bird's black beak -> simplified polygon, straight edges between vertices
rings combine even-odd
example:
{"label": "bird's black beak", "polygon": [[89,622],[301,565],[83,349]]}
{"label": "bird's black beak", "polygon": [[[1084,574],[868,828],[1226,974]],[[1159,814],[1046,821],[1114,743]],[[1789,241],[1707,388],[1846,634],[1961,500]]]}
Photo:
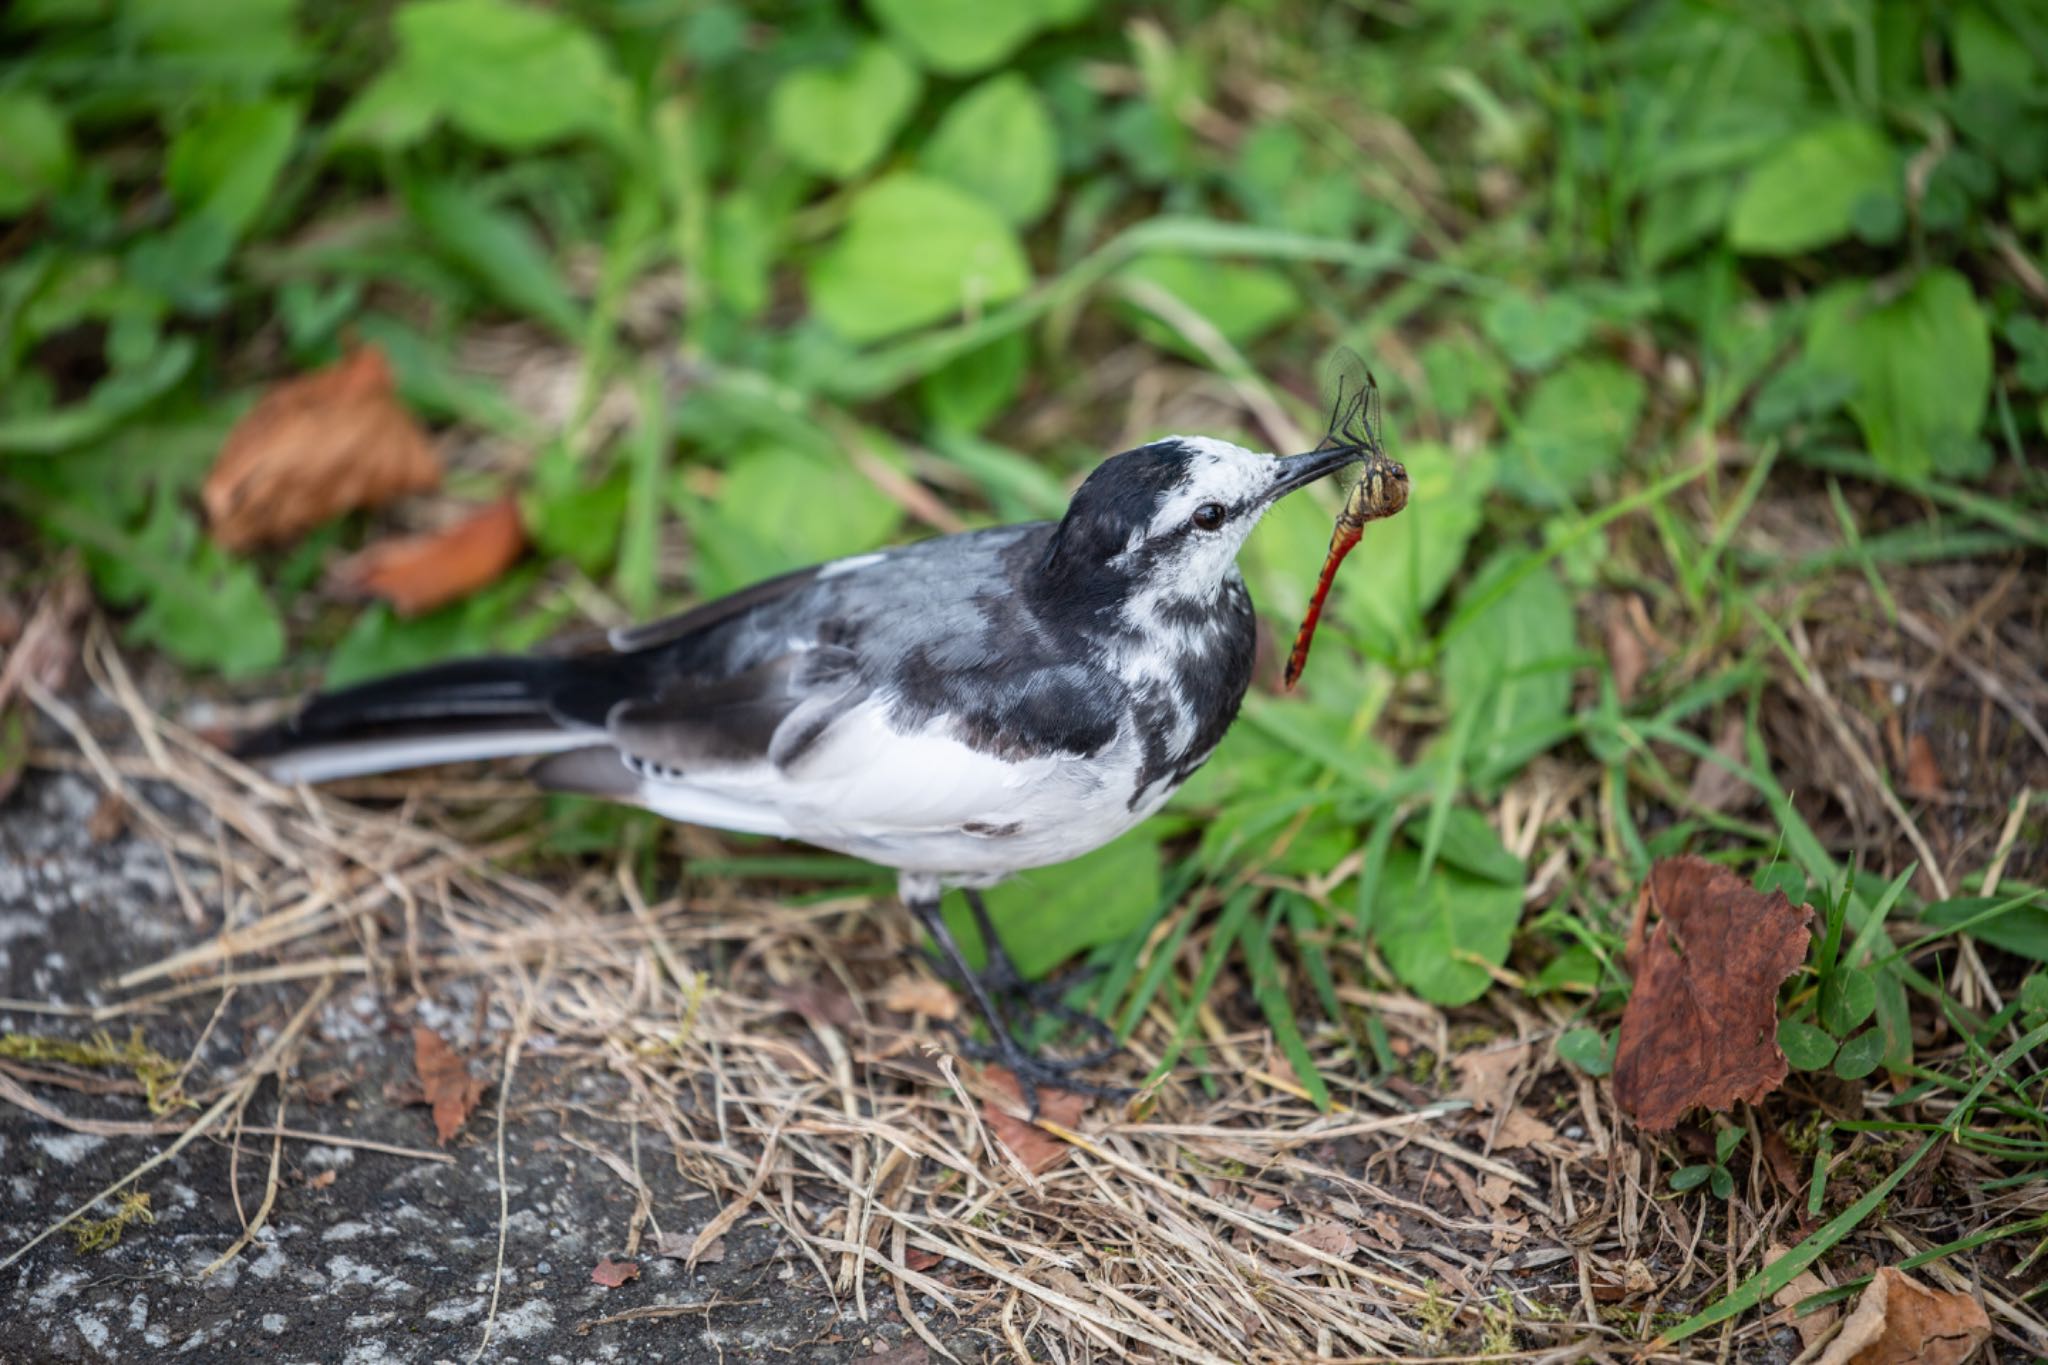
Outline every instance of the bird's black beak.
{"label": "bird's black beak", "polygon": [[1279,458],[1274,463],[1274,478],[1263,500],[1269,503],[1359,460],[1364,452],[1348,446],[1336,446]]}

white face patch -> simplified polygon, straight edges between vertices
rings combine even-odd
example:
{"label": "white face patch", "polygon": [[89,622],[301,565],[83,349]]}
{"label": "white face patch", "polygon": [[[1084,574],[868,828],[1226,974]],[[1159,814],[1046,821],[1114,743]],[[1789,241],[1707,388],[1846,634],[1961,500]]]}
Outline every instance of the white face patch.
{"label": "white face patch", "polygon": [[[1261,497],[1272,485],[1277,473],[1274,458],[1210,437],[1175,437],[1189,452],[1183,482],[1165,498],[1143,535],[1135,537],[1125,553],[1136,554],[1145,543],[1175,538],[1173,556],[1154,567],[1153,593],[1165,597],[1204,597],[1214,593],[1233,571],[1237,554],[1265,510]],[[1214,532],[1188,528],[1197,507],[1218,502],[1230,510],[1228,519]]]}

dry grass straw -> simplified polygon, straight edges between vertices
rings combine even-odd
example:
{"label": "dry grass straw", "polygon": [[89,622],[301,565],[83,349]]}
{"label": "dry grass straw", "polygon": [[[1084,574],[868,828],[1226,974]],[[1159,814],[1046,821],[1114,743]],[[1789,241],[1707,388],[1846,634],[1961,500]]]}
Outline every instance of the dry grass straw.
{"label": "dry grass straw", "polygon": [[[34,694],[102,785],[123,799],[181,872],[208,937],[119,979],[128,1000],[90,1013],[99,1023],[185,1000],[312,982],[287,1029],[160,1152],[106,1192],[125,1187],[205,1132],[230,1132],[263,1077],[278,1074],[322,999],[353,977],[399,1001],[473,980],[516,1015],[500,1069],[497,1159],[519,1139],[514,1044],[545,1037],[553,1059],[614,1074],[628,1100],[611,1114],[636,1156],[597,1159],[617,1179],[633,1174],[648,1144],[711,1198],[697,1210],[661,1209],[634,1179],[635,1223],[666,1218],[696,1258],[746,1224],[777,1229],[849,1315],[865,1319],[890,1302],[937,1356],[958,1356],[962,1326],[1039,1358],[1214,1361],[1426,1355],[1445,1323],[1490,1301],[1480,1263],[1454,1246],[1487,1230],[1325,1159],[1335,1150],[1423,1153],[1467,1182],[1496,1176],[1542,1218],[1552,1211],[1524,1170],[1451,1141],[1441,1114],[1360,1092],[1340,1038],[1318,1040],[1332,1090],[1367,1108],[1318,1114],[1260,1030],[1233,1030],[1205,1011],[1213,1075],[1182,1066],[1135,1118],[1099,1104],[1073,1131],[1042,1125],[1070,1147],[1060,1163],[1034,1174],[1003,1144],[980,1111],[1005,1101],[908,1024],[883,1020],[865,1002],[880,973],[900,971],[901,944],[874,940],[899,924],[850,898],[795,907],[727,888],[651,903],[623,868],[547,886],[508,871],[538,840],[525,832],[475,846],[439,833],[412,811],[382,813],[270,782],[148,708],[104,632],[92,634],[87,669],[130,733],[118,743],[50,693]],[[1467,1296],[1394,1245],[1366,1239],[1339,1254],[1294,1236],[1312,1217],[1275,1196],[1311,1187],[1323,1218],[1391,1209],[1447,1229],[1444,1250],[1468,1271]],[[272,1205],[278,1141],[311,1133],[285,1127],[283,1093],[273,1124],[239,1131],[272,1139],[265,1198],[223,1260],[250,1243]],[[1159,1019],[1139,1029],[1132,1070],[1159,1054],[1166,1040]],[[692,965],[722,945],[732,962],[717,989]],[[48,1117],[58,1112],[2,1075],[0,1095]],[[830,1009],[806,1002],[823,982],[851,985]],[[1554,1334],[1558,1344],[1612,1334],[1584,1321]],[[105,1123],[95,1129],[139,1136],[167,1125]],[[1418,1309],[1448,1303],[1450,1317],[1430,1328]]]}
{"label": "dry grass straw", "polygon": [[[289,1026],[250,1064],[211,1090],[180,1073],[204,1111],[181,1124],[73,1120],[0,1073],[0,1098],[83,1130],[174,1139],[100,1196],[125,1188],[205,1133],[231,1134],[264,1077],[281,1075],[321,1001],[338,986],[368,982],[398,1009],[466,982],[502,1006],[493,1156],[457,1149],[456,1160],[496,1160],[501,1237],[514,1207],[502,1174],[525,1112],[550,1106],[583,1127],[571,1143],[633,1195],[628,1245],[646,1224],[694,1262],[738,1229],[770,1228],[851,1319],[893,1309],[940,1359],[996,1352],[1044,1360],[1454,1359],[1453,1342],[1499,1359],[1620,1359],[1680,1286],[1754,1259],[1793,1206],[1713,1233],[1685,1202],[1665,1198],[1654,1149],[1625,1141],[1606,1094],[1576,1072],[1548,1090],[1552,1124],[1578,1128],[1513,1153],[1493,1150],[1502,1118],[1426,1102],[1428,1088],[1364,1086],[1344,1038],[1329,1030],[1309,1040],[1336,1107],[1318,1113],[1259,1022],[1220,997],[1197,1013],[1205,1061],[1187,1061],[1133,1108],[1099,1104],[1071,1128],[1039,1125],[1067,1147],[1056,1165],[1029,1170],[985,1118],[1007,1102],[912,1023],[876,1004],[906,958],[902,916],[868,914],[864,897],[789,903],[716,884],[655,901],[622,865],[536,880],[512,871],[541,838],[525,831],[473,843],[442,833],[430,778],[398,812],[377,811],[267,781],[148,708],[103,633],[94,632],[85,661],[129,733],[116,742],[58,697],[33,694],[76,747],[42,757],[78,761],[123,800],[175,864],[209,936],[121,979],[126,1002],[78,1014],[93,1023],[256,989],[299,997]],[[1591,814],[1604,798],[1582,776],[1538,765],[1503,798],[1503,830],[1541,865],[1535,828],[1564,809]],[[1446,1057],[1470,1048],[1439,1010],[1345,986],[1346,1002],[1370,1006],[1413,1054]],[[1549,1045],[1567,1019],[1510,1004],[1512,1046],[1527,1050],[1512,1103],[1557,1067]],[[271,1206],[280,1140],[346,1141],[286,1126],[282,1091],[273,1124],[237,1135],[271,1138],[266,1196],[227,1255],[250,1243]],[[624,1102],[581,1108],[549,1096],[562,1069],[609,1072]],[[1158,1007],[1133,1038],[1131,1080],[1166,1051],[1172,1021]],[[665,1158],[699,1194],[663,1205],[641,1171]],[[1660,1285],[1622,1314],[1607,1308],[1617,1287],[1647,1276]],[[716,1304],[649,1305],[635,1320],[698,1315]],[[1767,1329],[1752,1321],[1723,1342],[1733,1346]],[[469,784],[471,799],[494,800],[502,788]],[[1348,1246],[1316,1235],[1329,1224],[1347,1231]],[[694,963],[724,961],[715,986]],[[356,1144],[418,1159],[445,1155]],[[1552,868],[1541,883],[1583,880]]]}

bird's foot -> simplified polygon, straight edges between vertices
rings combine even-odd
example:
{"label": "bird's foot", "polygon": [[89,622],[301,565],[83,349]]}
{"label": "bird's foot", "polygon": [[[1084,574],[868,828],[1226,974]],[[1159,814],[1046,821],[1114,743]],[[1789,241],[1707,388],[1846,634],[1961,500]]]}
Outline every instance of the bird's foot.
{"label": "bird's foot", "polygon": [[[1050,1018],[1059,1022],[1054,1037],[1074,1031],[1094,1036],[1099,1048],[1073,1061],[1077,1067],[1098,1066],[1124,1050],[1113,1029],[1096,1015],[1067,1003],[1065,993],[1081,977],[1069,976],[1064,982],[1027,980],[1018,972],[1006,953],[994,957],[974,978],[991,999],[1001,1004],[1017,1032],[1030,1034],[1039,1020]],[[936,953],[925,953],[936,973],[956,990],[966,986]],[[973,1057],[973,1061],[994,1059],[994,1055]],[[984,1045],[967,1044],[978,1049]]]}
{"label": "bird's foot", "polygon": [[1039,1090],[1059,1090],[1092,1098],[1124,1100],[1138,1093],[1135,1088],[1083,1079],[1078,1073],[1099,1064],[1122,1049],[1112,1048],[1077,1058],[1048,1058],[1031,1051],[1013,1038],[999,1035],[998,1041],[989,1044],[961,1038],[961,1053],[972,1061],[998,1063],[1011,1073],[1030,1118],[1037,1119],[1040,1112]]}

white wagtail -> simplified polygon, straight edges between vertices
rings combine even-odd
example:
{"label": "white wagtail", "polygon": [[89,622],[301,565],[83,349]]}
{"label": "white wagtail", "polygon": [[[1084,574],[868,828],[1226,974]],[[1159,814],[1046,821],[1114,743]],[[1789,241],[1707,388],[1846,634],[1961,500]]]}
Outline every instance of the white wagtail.
{"label": "white wagtail", "polygon": [[[955,534],[788,573],[656,623],[611,633],[609,651],[580,657],[486,657],[425,668],[314,697],[293,719],[245,739],[239,750],[280,780],[312,782],[459,760],[545,754],[529,774],[542,789],[598,795],[699,825],[802,840],[898,870],[900,895],[951,962],[1035,1111],[1037,1085],[1104,1092],[1072,1078],[1078,1062],[1041,1058],[1019,1043],[1000,1004],[1045,1003],[1019,980],[989,922],[979,891],[1017,871],[1063,862],[1094,850],[1146,819],[1210,756],[1237,713],[1254,671],[1255,614],[1235,556],[1271,503],[1358,458],[1360,448],[1343,443],[1280,459],[1202,437],[1172,437],[1109,457],[1081,484],[1062,519]],[[945,888],[963,888],[987,946],[988,971],[973,973],[938,910]]]}

